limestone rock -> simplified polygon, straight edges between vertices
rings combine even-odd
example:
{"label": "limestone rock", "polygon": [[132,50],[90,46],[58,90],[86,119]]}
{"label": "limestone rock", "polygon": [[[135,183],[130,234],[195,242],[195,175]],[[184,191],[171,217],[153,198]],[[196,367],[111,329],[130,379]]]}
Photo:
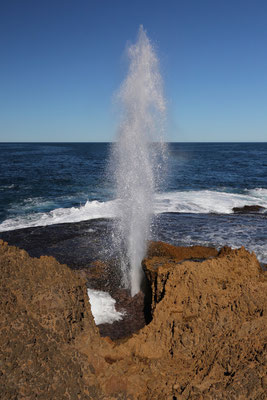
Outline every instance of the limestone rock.
{"label": "limestone rock", "polygon": [[153,270],[149,277],[155,277],[161,285],[151,283],[155,300],[153,318],[152,322],[127,343],[132,346],[136,357],[149,360],[149,369],[154,372],[154,379],[149,380],[148,389],[148,399],[161,398],[201,399],[264,399],[265,394],[266,364],[267,357],[266,348],[267,338],[266,334],[267,288],[266,274],[261,269],[255,255],[241,249],[228,251],[223,255],[201,262],[187,261],[175,264],[174,259],[169,259],[156,257],[144,260],[145,271]]}
{"label": "limestone rock", "polygon": [[[0,298],[0,373],[1,400],[21,399],[89,399],[99,395],[100,390],[97,386],[86,357],[77,351],[74,346],[74,340],[85,331],[91,337],[90,350],[94,347],[99,338],[97,329],[92,317],[83,280],[75,275],[68,267],[61,265],[52,257],[30,258],[26,252],[10,246],[0,240],[0,271],[1,275]],[[90,384],[91,379],[95,384]]]}
{"label": "limestone rock", "polygon": [[31,258],[23,251],[0,242],[0,270],[1,274],[0,295],[1,306],[0,311],[0,376],[1,400],[61,399],[98,399],[102,400],[121,399],[143,400],[172,399],[225,399],[229,400],[242,399],[262,400],[266,398],[266,384],[267,340],[266,335],[267,279],[255,256],[244,249],[234,250],[225,247],[220,253],[210,252],[207,259],[194,249],[187,249],[184,262],[178,250],[161,245],[161,253],[150,253],[143,265],[151,285],[153,317],[150,323],[131,337],[116,341],[100,337],[91,314],[86,291],[85,281],[67,267],[58,263],[52,257]]}
{"label": "limestone rock", "polygon": [[154,256],[171,258],[176,260],[176,262],[181,261],[188,259],[205,259],[216,256],[218,252],[215,248],[211,247],[198,246],[184,247],[181,246],[177,247],[167,243],[161,242],[150,242],[147,254],[147,258],[156,257]]}

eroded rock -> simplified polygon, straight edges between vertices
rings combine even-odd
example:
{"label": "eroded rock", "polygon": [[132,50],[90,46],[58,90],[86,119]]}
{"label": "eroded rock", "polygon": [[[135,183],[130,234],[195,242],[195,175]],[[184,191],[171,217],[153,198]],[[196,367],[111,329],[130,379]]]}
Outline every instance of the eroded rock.
{"label": "eroded rock", "polygon": [[[264,399],[266,392],[266,326],[267,284],[266,273],[261,269],[255,256],[244,249],[234,250],[226,248],[218,254],[210,254],[209,258],[196,261],[182,261],[179,257],[157,254],[144,260],[144,266],[150,280],[154,295],[153,318],[150,323],[130,338],[116,342],[106,338],[101,338],[93,320],[87,298],[85,282],[73,272],[50,257],[32,259],[25,252],[1,243],[0,248],[1,290],[0,348],[1,356],[0,371],[1,399],[140,399]],[[164,291],[159,284],[153,284],[155,280],[164,283]]]}
{"label": "eroded rock", "polygon": [[147,258],[156,257],[154,256],[161,257],[165,257],[173,259],[177,261],[182,261],[188,259],[205,259],[216,256],[218,252],[215,248],[211,247],[199,246],[184,247],[180,246],[178,247],[167,243],[161,242],[150,242],[147,254]]}
{"label": "eroded rock", "polygon": [[21,399],[90,399],[101,395],[101,391],[96,382],[86,356],[78,352],[74,345],[75,340],[86,331],[90,338],[89,348],[92,350],[97,345],[99,337],[97,328],[94,323],[87,297],[84,281],[73,273],[67,266],[61,265],[52,257],[31,258],[25,251],[9,246],[0,240],[0,271],[1,275],[0,298],[0,373],[1,400]]}

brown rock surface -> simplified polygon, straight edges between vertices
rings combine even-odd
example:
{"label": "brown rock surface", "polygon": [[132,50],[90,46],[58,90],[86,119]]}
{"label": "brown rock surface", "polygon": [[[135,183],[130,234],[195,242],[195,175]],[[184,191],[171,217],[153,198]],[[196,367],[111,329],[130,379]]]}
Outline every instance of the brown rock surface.
{"label": "brown rock surface", "polygon": [[110,287],[109,270],[109,266],[105,263],[102,261],[97,260],[97,261],[92,262],[89,267],[90,268],[80,268],[74,271],[77,273],[77,274],[86,280],[87,287],[89,287],[93,289],[100,290],[100,289],[109,291]]}
{"label": "brown rock surface", "polygon": [[[151,276],[155,276],[155,264],[157,268],[157,281],[160,285],[152,283],[153,296],[157,299],[152,322],[138,336],[135,348],[138,356],[159,357],[161,374],[165,374],[168,384],[166,388],[166,396],[170,396],[169,387],[176,388],[173,393],[177,398],[188,399],[213,399],[218,398],[237,399],[265,399],[266,363],[267,359],[266,344],[266,325],[267,286],[266,275],[261,269],[255,256],[242,248],[238,250],[225,251],[225,255],[199,263],[187,261],[177,265],[171,260],[160,263],[158,257],[145,260],[144,265],[147,271],[152,270]],[[157,390],[156,385],[150,384],[151,398]]]}
{"label": "brown rock surface", "polygon": [[157,256],[160,257],[165,257],[175,259],[176,261],[180,261],[188,259],[205,259],[216,256],[218,252],[215,248],[211,247],[198,246],[184,247],[180,246],[178,247],[167,243],[161,242],[150,242],[147,254],[148,259],[149,258]]}
{"label": "brown rock surface", "polygon": [[[147,258],[143,263],[148,277],[151,281],[153,304],[153,320],[131,338],[115,342],[100,337],[90,313],[84,281],[65,266],[48,257],[33,260],[23,251],[1,244],[0,249],[1,287],[0,370],[1,399],[141,399],[230,399],[249,399],[262,400],[266,398],[266,319],[267,287],[266,272],[262,271],[255,256],[244,249],[236,250],[224,249],[219,256],[210,254],[212,258],[202,261],[183,261],[167,255]],[[186,258],[203,258],[195,256]]]}
{"label": "brown rock surface", "polygon": [[75,275],[67,266],[61,265],[52,257],[30,258],[26,252],[10,246],[0,240],[0,271],[1,275],[0,298],[0,398],[9,400],[18,399],[88,399],[100,392],[85,356],[78,353],[73,344],[75,339],[85,331],[90,337],[89,349],[93,349],[97,345],[98,335],[91,313],[90,306],[86,297],[86,288],[83,280]]}

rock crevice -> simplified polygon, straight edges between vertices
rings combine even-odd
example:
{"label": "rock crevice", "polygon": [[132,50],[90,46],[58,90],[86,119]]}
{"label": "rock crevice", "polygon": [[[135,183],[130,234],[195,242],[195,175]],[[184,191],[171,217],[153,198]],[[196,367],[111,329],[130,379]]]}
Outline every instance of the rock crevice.
{"label": "rock crevice", "polygon": [[61,265],[51,257],[31,258],[26,252],[0,242],[1,291],[0,348],[1,359],[0,368],[1,399],[5,400],[26,399],[136,399],[248,399],[263,400],[266,393],[266,363],[267,359],[266,338],[267,273],[262,271],[256,257],[243,248],[236,250],[225,248],[220,252],[203,248],[182,250],[162,244],[153,244],[154,252],[150,249],[143,263],[147,278],[151,285],[151,309],[153,317],[149,324],[126,340],[115,342],[107,338],[101,338],[92,316],[86,290],[85,281],[65,265]]}

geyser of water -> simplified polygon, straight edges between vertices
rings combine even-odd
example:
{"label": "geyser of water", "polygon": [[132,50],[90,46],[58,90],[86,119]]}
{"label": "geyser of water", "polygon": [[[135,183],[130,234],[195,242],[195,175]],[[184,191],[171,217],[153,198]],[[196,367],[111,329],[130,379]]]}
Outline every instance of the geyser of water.
{"label": "geyser of water", "polygon": [[142,259],[145,255],[147,242],[149,237],[153,207],[154,192],[158,185],[161,166],[160,158],[163,161],[164,147],[162,139],[163,135],[163,126],[165,110],[165,102],[162,89],[162,82],[158,67],[158,60],[151,44],[142,26],[140,26],[137,43],[127,48],[130,61],[128,74],[118,93],[118,99],[122,110],[121,121],[118,131],[118,139],[112,149],[112,162],[115,167],[116,194],[120,201],[119,220],[115,236],[116,244],[120,249],[121,265],[124,287],[130,288],[132,297],[139,292],[143,274],[141,266]]}

